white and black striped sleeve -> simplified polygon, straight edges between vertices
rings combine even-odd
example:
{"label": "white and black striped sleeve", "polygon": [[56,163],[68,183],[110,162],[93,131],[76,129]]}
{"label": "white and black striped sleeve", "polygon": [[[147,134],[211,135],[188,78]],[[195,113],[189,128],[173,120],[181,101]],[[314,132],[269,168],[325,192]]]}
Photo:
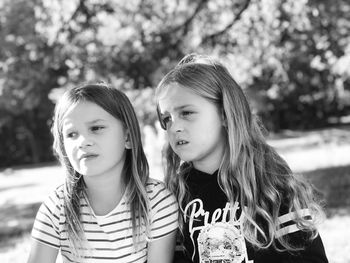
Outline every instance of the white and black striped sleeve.
{"label": "white and black striped sleeve", "polygon": [[164,184],[158,181],[152,180],[147,184],[147,188],[150,198],[151,214],[150,212],[151,221],[150,234],[149,239],[153,240],[161,238],[169,234],[178,228],[178,205],[176,199],[164,185]]}
{"label": "white and black striped sleeve", "polygon": [[294,246],[299,247],[303,247],[303,249],[299,251],[293,253],[283,252],[280,257],[283,258],[283,262],[308,263],[311,262],[324,263],[328,263],[328,261],[322,241],[319,234],[315,239],[310,239],[310,233],[299,228],[295,221],[298,215],[307,220],[311,220],[312,216],[309,209],[305,208],[298,211],[290,212],[283,215],[279,217],[279,229],[277,232],[277,237],[287,236],[290,243]]}
{"label": "white and black striped sleeve", "polygon": [[58,187],[42,204],[39,209],[36,216],[32,231],[32,238],[42,243],[55,248],[60,249],[60,218],[62,206],[63,198],[63,187]]}

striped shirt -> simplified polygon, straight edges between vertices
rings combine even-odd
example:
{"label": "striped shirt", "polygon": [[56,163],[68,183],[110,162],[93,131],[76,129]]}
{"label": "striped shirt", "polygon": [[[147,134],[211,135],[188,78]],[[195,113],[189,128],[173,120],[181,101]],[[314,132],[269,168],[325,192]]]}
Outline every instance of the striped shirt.
{"label": "striped shirt", "polygon": [[63,262],[114,262],[137,263],[146,262],[147,258],[147,243],[161,238],[169,234],[178,227],[178,206],[175,198],[165,187],[161,182],[150,178],[146,185],[146,189],[150,200],[150,219],[151,223],[149,236],[146,236],[144,228],[137,252],[135,249],[132,237],[132,225],[130,208],[126,200],[125,193],[118,205],[109,213],[103,216],[95,216],[89,204],[85,199],[81,198],[81,219],[90,250],[88,256],[80,260],[74,257],[70,246],[67,239],[67,232],[65,227],[64,196],[64,185],[59,186],[48,198],[41,206],[37,214],[32,233],[32,238],[49,246],[60,249],[63,260]]}

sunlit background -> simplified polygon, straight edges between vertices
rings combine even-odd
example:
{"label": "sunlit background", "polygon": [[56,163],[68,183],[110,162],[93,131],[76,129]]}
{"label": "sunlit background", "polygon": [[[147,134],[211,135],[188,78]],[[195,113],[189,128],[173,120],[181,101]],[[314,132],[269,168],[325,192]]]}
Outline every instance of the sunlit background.
{"label": "sunlit background", "polygon": [[52,153],[52,138],[50,132],[54,104],[64,90],[84,82],[102,80],[122,89],[131,100],[137,113],[142,130],[144,147],[150,164],[152,177],[162,179],[161,151],[165,136],[155,119],[154,89],[159,81],[185,54],[194,52],[209,54],[221,58],[248,96],[254,111],[262,120],[267,130],[268,140],[288,162],[296,173],[302,173],[319,190],[325,201],[326,219],[320,226],[320,231],[330,263],[350,263],[350,23],[350,2],[346,0],[297,0],[177,0],[171,1],[143,0],[0,0],[0,262],[25,262],[29,252],[30,232],[37,209],[48,193],[63,181],[63,174]]}

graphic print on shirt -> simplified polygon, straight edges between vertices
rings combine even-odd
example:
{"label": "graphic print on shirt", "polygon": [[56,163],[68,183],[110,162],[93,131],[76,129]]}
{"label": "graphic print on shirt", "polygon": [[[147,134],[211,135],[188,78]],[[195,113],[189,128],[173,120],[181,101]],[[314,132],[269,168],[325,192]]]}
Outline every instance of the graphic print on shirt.
{"label": "graphic print on shirt", "polygon": [[[195,248],[192,257],[194,261],[195,251],[198,250],[199,258],[200,263],[240,263],[244,261],[252,263],[254,262],[248,260],[247,251],[244,238],[242,231],[242,221],[243,213],[240,214],[239,218],[236,217],[239,209],[239,203],[235,202],[232,208],[228,202],[224,208],[218,208],[211,214],[207,211],[204,210],[202,200],[197,198],[187,204],[184,211],[187,216],[184,222],[188,222],[189,231],[193,246]],[[198,237],[195,241],[194,234],[198,232]],[[200,220],[200,225],[197,224]]]}

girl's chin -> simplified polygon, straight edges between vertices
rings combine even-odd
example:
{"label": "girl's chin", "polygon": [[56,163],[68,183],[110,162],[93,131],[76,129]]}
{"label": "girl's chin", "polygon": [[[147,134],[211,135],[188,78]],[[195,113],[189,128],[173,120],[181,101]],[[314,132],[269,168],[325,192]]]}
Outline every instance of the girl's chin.
{"label": "girl's chin", "polygon": [[179,155],[180,158],[183,162],[192,163],[195,161],[194,159],[187,156],[183,156]]}
{"label": "girl's chin", "polygon": [[98,172],[94,170],[90,169],[80,169],[82,170],[78,171],[79,175],[80,173],[84,178],[91,177],[98,175]]}

